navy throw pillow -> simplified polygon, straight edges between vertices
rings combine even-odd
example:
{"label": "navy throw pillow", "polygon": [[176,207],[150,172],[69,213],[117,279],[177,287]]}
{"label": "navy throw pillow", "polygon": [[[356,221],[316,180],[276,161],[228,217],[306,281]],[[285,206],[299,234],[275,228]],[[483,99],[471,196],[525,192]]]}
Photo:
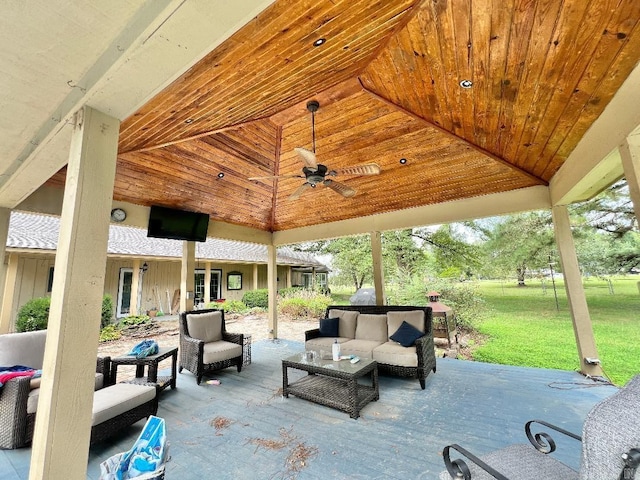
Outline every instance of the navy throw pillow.
{"label": "navy throw pillow", "polygon": [[403,321],[401,325],[395,333],[389,337],[391,340],[401,344],[404,347],[409,347],[414,345],[417,339],[418,339],[425,335],[425,334],[410,324],[405,321]]}
{"label": "navy throw pillow", "polygon": [[326,318],[320,319],[320,323],[319,330],[321,337],[339,337],[339,318],[335,318]]}

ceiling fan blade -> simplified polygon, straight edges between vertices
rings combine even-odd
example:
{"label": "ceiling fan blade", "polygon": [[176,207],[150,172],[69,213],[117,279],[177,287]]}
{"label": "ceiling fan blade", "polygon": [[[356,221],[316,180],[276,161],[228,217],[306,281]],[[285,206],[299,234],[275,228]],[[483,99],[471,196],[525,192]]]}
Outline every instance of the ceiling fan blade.
{"label": "ceiling fan blade", "polygon": [[305,178],[304,176],[291,174],[292,175],[277,175],[269,176],[253,177],[249,177],[248,180],[266,180],[275,179],[296,178]]}
{"label": "ceiling fan blade", "polygon": [[295,200],[299,198],[307,189],[311,187],[311,183],[306,182],[303,184],[295,191],[289,196],[289,200]]}
{"label": "ceiling fan blade", "polygon": [[327,179],[323,181],[324,185],[345,197],[352,197],[356,194],[356,190],[344,184],[335,181],[330,179]]}
{"label": "ceiling fan blade", "polygon": [[380,174],[381,168],[375,162],[370,164],[365,164],[352,166],[334,170],[328,173],[334,175],[375,175]]}
{"label": "ceiling fan blade", "polygon": [[315,153],[306,149],[302,148],[294,148],[295,152],[300,156],[303,161],[305,166],[310,169],[315,171],[318,167],[317,166],[317,162]]}

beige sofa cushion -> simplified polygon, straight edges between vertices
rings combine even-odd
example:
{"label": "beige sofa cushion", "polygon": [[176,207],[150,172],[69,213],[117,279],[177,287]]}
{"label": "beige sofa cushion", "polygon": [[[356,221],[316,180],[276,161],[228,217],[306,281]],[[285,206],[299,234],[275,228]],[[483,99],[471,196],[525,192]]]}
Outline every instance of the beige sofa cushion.
{"label": "beige sofa cushion", "polygon": [[395,342],[390,341],[378,346],[373,349],[373,359],[380,363],[391,365],[410,367],[417,367],[418,365],[416,346],[408,347],[404,347]]}
{"label": "beige sofa cushion", "polygon": [[391,311],[387,313],[388,321],[388,332],[387,339],[396,332],[401,325],[403,321],[405,321],[420,331],[425,333],[425,325],[424,312],[421,310],[412,310],[410,311],[399,311],[393,312]]}
{"label": "beige sofa cushion", "polygon": [[[332,344],[336,338],[330,337],[320,337],[313,339],[311,339],[305,342],[305,350],[310,351],[315,351],[319,352],[323,351],[329,356],[331,356],[332,350]],[[337,339],[338,343],[342,345],[344,343],[352,339],[353,338],[339,337]]]}
{"label": "beige sofa cushion", "polygon": [[371,314],[359,314],[357,321],[357,325],[355,335],[355,339],[360,340],[369,340],[381,343],[387,342],[388,338],[387,315]]}
{"label": "beige sofa cushion", "polygon": [[12,333],[0,335],[0,366],[6,366],[21,365],[38,369],[42,369],[47,330],[40,330],[39,331],[16,333]]}
{"label": "beige sofa cushion", "polygon": [[222,312],[206,312],[208,313],[190,314],[186,315],[189,336],[207,342],[214,342],[222,339]]}
{"label": "beige sofa cushion", "polygon": [[238,357],[243,355],[242,345],[221,340],[215,342],[205,343],[203,350],[203,364],[209,364]]}
{"label": "beige sofa cushion", "polygon": [[156,389],[154,386],[130,384],[126,383],[119,383],[94,392],[93,401],[92,426],[102,423],[123,413],[150,401],[156,396]]}
{"label": "beige sofa cushion", "polygon": [[355,355],[362,358],[366,358],[370,359],[373,358],[373,352],[375,348],[381,345],[381,342],[373,340],[365,340],[355,339],[341,344],[341,355]]}
{"label": "beige sofa cushion", "polygon": [[[27,414],[35,413],[37,410],[37,406],[39,398],[39,393],[41,381],[41,377],[37,377],[39,378],[31,379],[30,386],[30,391],[28,395],[27,402]],[[104,375],[101,373],[95,373],[95,381],[94,390],[102,389],[104,382]]]}
{"label": "beige sofa cushion", "polygon": [[356,311],[350,311],[335,309],[331,309],[328,313],[328,318],[339,318],[339,336],[352,339],[355,338],[356,326],[357,320],[359,313]]}

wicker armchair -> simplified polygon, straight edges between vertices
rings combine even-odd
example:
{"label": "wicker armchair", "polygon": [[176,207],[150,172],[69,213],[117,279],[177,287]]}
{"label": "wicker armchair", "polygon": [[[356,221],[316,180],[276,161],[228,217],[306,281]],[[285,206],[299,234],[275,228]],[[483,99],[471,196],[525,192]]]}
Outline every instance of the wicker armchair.
{"label": "wicker armchair", "polygon": [[[622,389],[595,405],[586,417],[583,427],[582,436],[571,433],[561,428],[539,420],[532,420],[525,425],[525,433],[531,445],[522,444],[512,445],[479,458],[457,444],[446,446],[442,453],[447,470],[440,475],[441,480],[459,479],[538,480],[569,480],[573,479],[588,480],[616,479],[633,480],[636,476],[636,470],[640,464],[640,375],[637,375]],[[540,425],[582,442],[582,453],[580,471],[575,471],[548,454],[556,450],[556,444],[548,433],[541,431]],[[470,464],[461,459],[451,460],[451,450],[455,450],[468,459]],[[536,433],[532,433],[532,424],[539,424],[536,428]]]}
{"label": "wicker armchair", "polygon": [[235,365],[240,373],[243,362],[243,334],[234,334],[226,332],[224,318],[224,311],[213,309],[208,310],[198,310],[180,313],[180,358],[178,370],[180,374],[184,368],[196,376],[197,384],[200,385],[204,373],[220,370]]}

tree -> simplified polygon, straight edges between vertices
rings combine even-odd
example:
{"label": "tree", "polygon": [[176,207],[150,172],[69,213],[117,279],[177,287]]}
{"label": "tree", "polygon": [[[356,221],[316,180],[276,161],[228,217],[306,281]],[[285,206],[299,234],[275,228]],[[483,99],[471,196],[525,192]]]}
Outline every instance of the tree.
{"label": "tree", "polygon": [[320,246],[320,253],[331,254],[333,258],[332,263],[333,267],[339,270],[339,275],[346,279],[350,280],[354,286],[356,291],[361,288],[365,281],[372,279],[373,264],[370,237],[367,235],[359,235],[361,236],[345,237],[324,242]]}
{"label": "tree", "polygon": [[508,270],[516,273],[518,286],[525,286],[525,275],[529,269],[541,269],[547,266],[550,253],[555,249],[555,241],[550,211],[537,211],[501,217],[492,220],[483,226],[482,221],[475,222],[477,229],[483,233],[487,239],[483,246],[486,256],[485,263],[495,270]]}
{"label": "tree", "polygon": [[573,218],[579,218],[583,222],[596,229],[606,233],[610,234],[615,238],[622,238],[627,233],[638,229],[637,219],[635,215],[626,179],[615,183],[595,197],[590,200],[576,204],[571,206],[571,214]]}

